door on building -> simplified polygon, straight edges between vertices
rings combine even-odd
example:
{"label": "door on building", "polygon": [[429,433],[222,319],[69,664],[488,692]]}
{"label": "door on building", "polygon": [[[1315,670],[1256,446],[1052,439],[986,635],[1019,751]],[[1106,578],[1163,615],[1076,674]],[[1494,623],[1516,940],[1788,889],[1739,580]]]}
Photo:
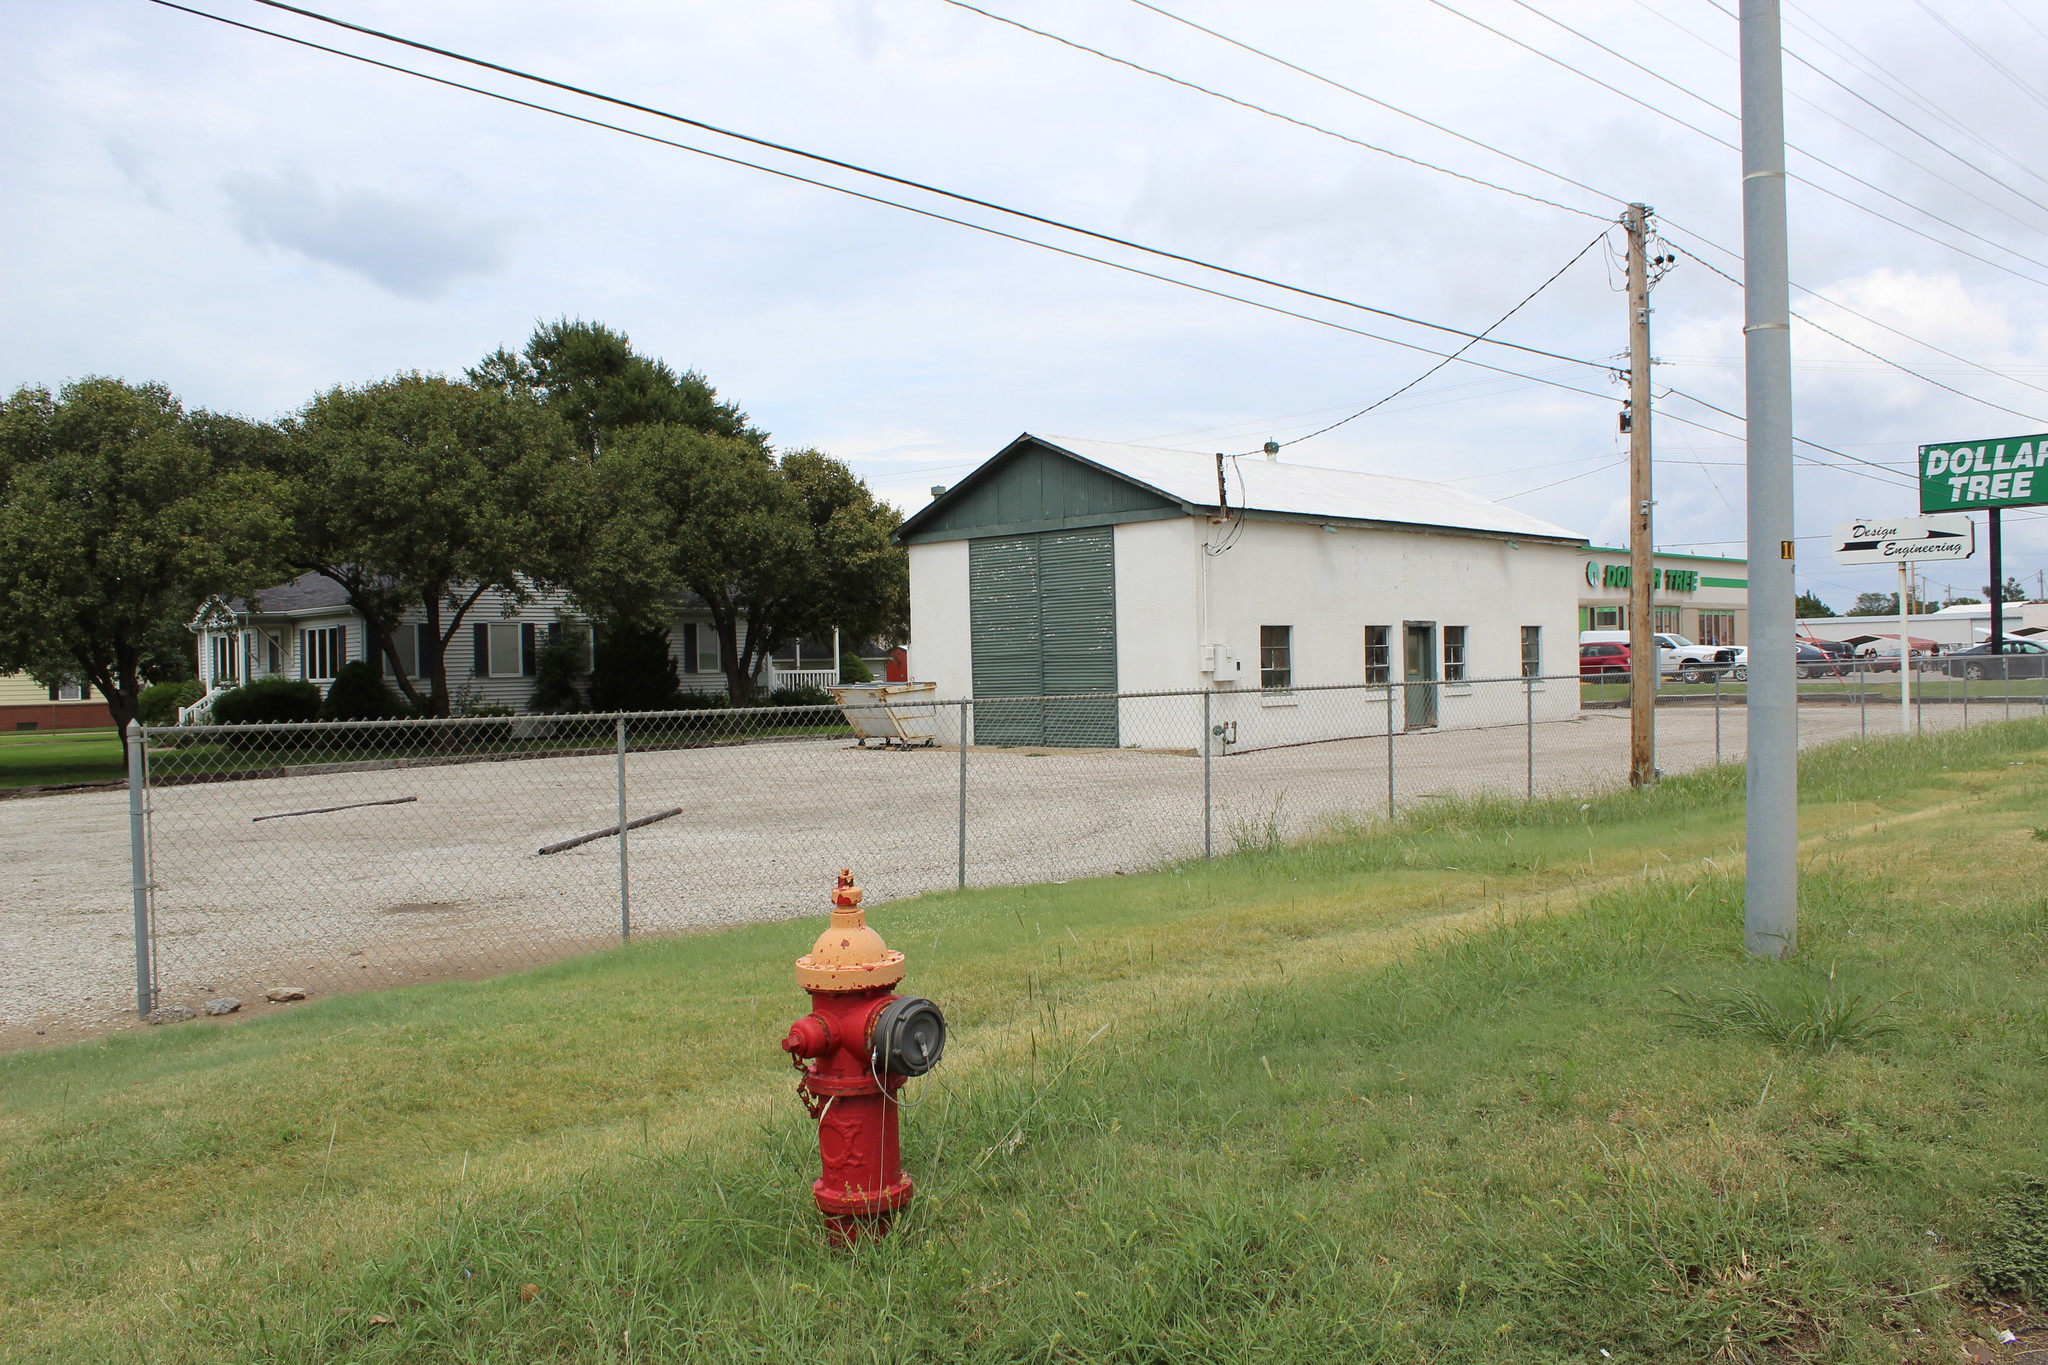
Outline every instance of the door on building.
{"label": "door on building", "polygon": [[1434,622],[1406,622],[1404,626],[1404,724],[1407,729],[1430,728],[1438,724],[1438,696],[1436,658],[1436,627]]}
{"label": "door on building", "polygon": [[1113,527],[1092,528],[970,540],[970,618],[976,742],[984,744],[1111,747],[1118,745],[1117,702],[1111,697],[1042,701],[1047,694],[1114,693],[1117,679]]}

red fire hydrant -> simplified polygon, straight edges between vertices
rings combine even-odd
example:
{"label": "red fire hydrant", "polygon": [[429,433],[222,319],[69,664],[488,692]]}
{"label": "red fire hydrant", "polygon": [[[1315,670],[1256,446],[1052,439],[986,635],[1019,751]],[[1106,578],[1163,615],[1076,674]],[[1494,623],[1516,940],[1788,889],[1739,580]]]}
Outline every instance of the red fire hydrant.
{"label": "red fire hydrant", "polygon": [[900,1167],[897,1094],[907,1079],[925,1074],[940,1061],[945,1039],[944,1017],[930,1000],[895,995],[891,989],[904,977],[904,954],[890,949],[867,923],[849,869],[840,869],[830,922],[809,953],[796,961],[797,983],[812,995],[813,1012],[792,1025],[781,1045],[801,1075],[797,1091],[818,1124],[823,1174],[812,1186],[816,1202],[826,1220],[829,1240],[840,1247],[885,1234],[896,1211],[910,1203],[913,1183]]}

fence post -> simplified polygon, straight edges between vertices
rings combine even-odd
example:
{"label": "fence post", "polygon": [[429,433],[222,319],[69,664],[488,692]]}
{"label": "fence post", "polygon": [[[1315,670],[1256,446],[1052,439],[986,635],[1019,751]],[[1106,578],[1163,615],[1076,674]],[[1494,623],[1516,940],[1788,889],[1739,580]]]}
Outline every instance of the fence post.
{"label": "fence post", "polygon": [[617,791],[620,929],[622,942],[629,941],[631,932],[629,867],[626,784],[627,729],[625,717],[622,713],[615,719]]}
{"label": "fence post", "polygon": [[153,978],[151,955],[150,875],[146,830],[146,772],[143,729],[138,721],[131,719],[126,729],[130,840],[131,881],[138,1017],[146,1017],[154,1007],[155,984]]}
{"label": "fence post", "polygon": [[[1962,727],[1967,729],[1969,724],[1969,705],[1971,686],[1971,681],[1967,675],[1967,667],[1964,676],[1961,680],[1963,684],[1962,693],[1963,697],[1962,706]],[[1951,672],[1949,679],[1949,691],[1951,702],[1953,700],[1955,677]]]}
{"label": "fence post", "polygon": [[1395,800],[1394,707],[1394,685],[1389,677],[1387,688],[1386,749],[1387,815],[1390,821],[1395,818]]}
{"label": "fence post", "polygon": [[1524,678],[1525,698],[1525,799],[1534,800],[1533,774],[1533,678]]}
{"label": "fence post", "polygon": [[1714,727],[1715,761],[1718,767],[1723,761],[1722,724],[1722,683],[1723,673],[1717,670],[1714,677]]}
{"label": "fence post", "polygon": [[1859,714],[1859,737],[1867,737],[1867,707],[1865,697],[1865,683],[1866,671],[1859,667],[1857,671]]}
{"label": "fence post", "polygon": [[2001,655],[2000,660],[2004,693],[2003,719],[2007,721],[2011,719],[2011,687],[2010,661]]}
{"label": "fence post", "polygon": [[1201,748],[1203,763],[1203,839],[1205,860],[1213,858],[1212,748],[1212,693],[1205,688],[1202,694]]}
{"label": "fence post", "polygon": [[959,703],[958,726],[959,754],[957,808],[957,887],[964,889],[967,883],[967,813],[969,728],[971,721],[971,700],[963,700]]}

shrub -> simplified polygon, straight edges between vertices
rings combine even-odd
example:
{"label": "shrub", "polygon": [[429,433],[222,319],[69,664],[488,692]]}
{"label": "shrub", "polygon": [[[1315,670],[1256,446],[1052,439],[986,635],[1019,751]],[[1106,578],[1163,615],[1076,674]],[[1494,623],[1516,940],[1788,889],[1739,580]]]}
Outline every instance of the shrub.
{"label": "shrub", "polygon": [[178,708],[192,705],[204,695],[206,685],[194,678],[156,683],[144,688],[138,699],[138,715],[143,724],[150,726],[164,726],[176,723]]}
{"label": "shrub", "polygon": [[768,695],[764,705],[774,707],[815,706],[829,706],[834,704],[833,697],[822,688],[810,685],[777,688]]}
{"label": "shrub", "polygon": [[583,627],[565,623],[541,647],[536,664],[536,678],[529,702],[529,710],[542,714],[567,714],[583,709],[584,699],[579,685],[587,674],[584,662],[589,637]]}
{"label": "shrub", "polygon": [[839,670],[842,684],[862,684],[874,682],[874,674],[865,661],[849,650],[841,655]]}
{"label": "shrub", "polygon": [[590,691],[590,707],[600,711],[647,711],[673,708],[680,690],[680,676],[666,628],[617,625],[602,629],[595,644]]}
{"label": "shrub", "polygon": [[220,724],[251,724],[313,721],[319,717],[323,699],[319,688],[313,683],[272,676],[258,679],[227,692],[216,699],[211,708],[213,719]]}
{"label": "shrub", "polygon": [[331,721],[392,719],[407,713],[407,708],[383,681],[373,664],[361,660],[345,664],[338,671],[319,710],[319,719]]}
{"label": "shrub", "polygon": [[675,699],[670,709],[685,710],[720,710],[730,708],[731,703],[725,692],[682,691]]}

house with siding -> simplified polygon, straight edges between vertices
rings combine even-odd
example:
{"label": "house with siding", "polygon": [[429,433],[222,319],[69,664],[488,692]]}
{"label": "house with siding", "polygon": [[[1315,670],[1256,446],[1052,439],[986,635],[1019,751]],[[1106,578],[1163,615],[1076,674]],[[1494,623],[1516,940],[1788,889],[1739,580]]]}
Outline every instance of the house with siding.
{"label": "house with siding", "polygon": [[[328,686],[344,664],[367,658],[388,678],[390,660],[371,649],[367,625],[338,583],[314,571],[241,599],[208,601],[190,625],[199,637],[198,666],[208,694],[183,714],[197,719],[220,693],[259,677],[280,676]],[[458,711],[485,706],[528,712],[541,647],[567,625],[587,625],[560,590],[534,590],[523,603],[499,590],[487,589],[469,610],[446,654],[448,686]],[[725,689],[717,636],[707,611],[684,608],[670,630],[670,646],[685,691],[719,692]],[[431,637],[423,609],[415,608],[401,619],[394,644],[399,667],[425,691],[424,660],[431,658]]]}
{"label": "house with siding", "polygon": [[0,675],[0,731],[19,732],[91,728],[112,726],[111,716],[106,700],[88,685],[72,683],[51,686],[39,683],[24,673]]}

